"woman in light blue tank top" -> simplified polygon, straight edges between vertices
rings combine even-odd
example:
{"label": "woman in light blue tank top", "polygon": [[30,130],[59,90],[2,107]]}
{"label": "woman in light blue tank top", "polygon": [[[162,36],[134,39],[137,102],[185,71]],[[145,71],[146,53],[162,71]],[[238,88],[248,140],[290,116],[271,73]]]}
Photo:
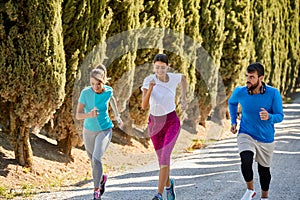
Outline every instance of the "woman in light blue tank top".
{"label": "woman in light blue tank top", "polygon": [[82,90],[79,98],[78,103],[76,117],[79,120],[84,120],[83,131],[83,139],[86,151],[91,161],[93,181],[94,181],[94,199],[100,199],[105,190],[105,184],[107,179],[107,175],[103,175],[103,169],[101,159],[105,151],[109,145],[112,137],[112,130],[113,124],[109,116],[108,112],[108,108],[109,104],[111,105],[117,120],[119,127],[122,127],[123,123],[118,113],[116,101],[113,95],[113,90],[110,86],[104,85],[107,81],[106,68],[102,65],[100,65],[91,71],[90,76],[90,86]]}

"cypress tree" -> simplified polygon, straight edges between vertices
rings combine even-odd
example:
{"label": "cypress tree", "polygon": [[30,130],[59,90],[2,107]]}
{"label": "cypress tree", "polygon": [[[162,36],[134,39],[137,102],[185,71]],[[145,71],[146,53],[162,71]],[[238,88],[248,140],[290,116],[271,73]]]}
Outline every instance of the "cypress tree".
{"label": "cypress tree", "polygon": [[184,128],[188,130],[193,133],[197,132],[197,128],[199,120],[199,101],[202,101],[198,98],[198,94],[196,92],[197,86],[196,88],[197,80],[196,75],[197,71],[196,64],[197,66],[196,57],[196,51],[201,45],[202,39],[200,33],[199,23],[200,17],[199,13],[200,5],[200,0],[184,0],[183,3],[184,14],[185,24],[185,28],[184,32],[186,36],[191,38],[191,40],[185,40],[184,49],[191,59],[188,64],[188,71],[187,69],[188,77],[189,89],[188,96],[188,100],[189,104],[187,112],[187,118],[185,119]]}
{"label": "cypress tree", "polygon": [[[57,140],[59,149],[72,160],[71,151],[73,146],[81,146],[83,142],[81,138],[81,122],[79,122],[74,119],[77,104],[77,100],[81,89],[89,84],[89,70],[104,59],[104,53],[103,49],[96,51],[95,46],[104,42],[107,31],[112,19],[112,11],[107,7],[105,2],[101,0],[95,0],[91,1],[87,0],[73,2],[75,1],[67,0],[62,3],[63,11],[62,19],[63,25],[64,48],[66,56],[66,63],[67,67],[66,78],[67,82],[65,87],[66,97],[61,107],[57,111],[54,116],[53,125],[49,124],[45,127],[46,132],[42,132],[46,135]],[[93,62],[86,66],[83,63],[86,58],[91,53]],[[83,80],[76,82],[75,81],[77,77]]]}
{"label": "cypress tree", "polygon": [[114,90],[114,94],[117,100],[120,113],[121,113],[124,124],[124,131],[126,134],[134,136],[135,132],[132,128],[135,119],[138,119],[135,111],[139,102],[132,104],[129,107],[130,98],[133,92],[135,68],[136,51],[128,51],[128,49],[136,50],[137,46],[138,38],[133,30],[139,28],[139,13],[142,8],[141,2],[133,0],[127,0],[125,1],[110,1],[108,5],[114,13],[112,22],[109,28],[107,35],[112,44],[108,44],[107,49],[105,64],[108,70],[108,74],[111,78],[110,83]]}
{"label": "cypress tree", "polygon": [[225,25],[226,39],[223,46],[222,53],[221,66],[220,71],[222,75],[223,81],[226,87],[227,99],[231,94],[231,92],[237,84],[244,83],[244,78],[245,70],[248,65],[250,61],[255,55],[254,49],[251,13],[252,6],[249,0],[245,1],[225,1],[225,10],[226,16]]}
{"label": "cypress tree", "polygon": [[289,27],[287,32],[288,44],[288,52],[289,68],[287,71],[286,79],[282,81],[286,81],[286,87],[285,89],[286,93],[296,92],[295,91],[295,89],[300,86],[300,69],[299,71],[300,65],[300,42],[299,37],[300,39],[299,30],[300,30],[299,23],[300,19],[299,15],[300,11],[300,1],[298,0],[291,0],[288,8],[289,18],[288,16],[289,21],[286,25]]}
{"label": "cypress tree", "polygon": [[270,11],[271,19],[270,23],[272,24],[271,55],[271,66],[270,73],[268,76],[267,82],[277,88],[282,92],[285,87],[285,82],[281,82],[285,79],[287,67],[287,56],[288,52],[286,44],[287,44],[287,36],[286,32],[288,20],[288,12],[284,10],[286,9],[287,5],[286,6],[287,1],[283,1],[281,2],[277,1],[273,1],[268,8]]}
{"label": "cypress tree", "polygon": [[[183,57],[186,53],[184,47],[185,37],[184,32],[185,28],[185,24],[183,4],[182,0],[178,1],[179,0],[169,0],[168,8],[169,14],[176,13],[170,20],[169,28],[165,30],[165,36],[163,40],[163,46],[165,53],[169,56],[170,67],[179,72],[187,76],[187,81],[189,81],[188,68],[188,63],[187,58]],[[178,109],[177,113],[182,120],[184,116],[183,110]],[[175,102],[180,102],[180,97],[179,95]],[[189,97],[190,95],[186,95]]]}
{"label": "cypress tree", "polygon": [[273,20],[272,13],[270,9],[271,7],[272,9],[272,1],[268,0],[269,1],[257,1],[254,3],[253,10],[254,15],[253,17],[253,21],[254,39],[255,47],[256,61],[258,61],[262,63],[265,67],[265,80],[267,84],[268,82],[272,66],[272,60],[271,62],[272,52],[272,31],[273,29],[272,24]]}
{"label": "cypress tree", "polygon": [[[279,89],[284,96],[287,91],[291,91],[294,86],[295,80],[295,73],[297,73],[299,67],[291,55],[297,55],[297,51],[290,43],[290,37],[297,38],[296,33],[300,31],[293,32],[293,16],[289,14],[293,12],[293,8],[298,9],[297,16],[299,20],[299,1],[296,7],[293,1],[268,1],[264,2],[257,2],[254,6],[254,13],[257,15],[254,19],[255,47],[258,60],[264,64],[266,73],[265,76],[265,81],[269,84]],[[293,43],[299,43],[299,40],[293,39]],[[295,25],[299,27],[299,21]],[[291,73],[293,77],[290,77]]]}
{"label": "cypress tree", "polygon": [[[160,1],[144,1],[139,13],[139,27],[141,31],[140,36],[143,40],[142,46],[147,47],[142,49],[138,49],[136,53],[136,58],[134,62],[135,66],[137,66],[135,69],[134,83],[132,84],[135,86],[130,99],[130,114],[132,121],[134,125],[139,127],[143,130],[145,130],[147,126],[146,127],[149,111],[150,110],[141,110],[140,106],[142,99],[142,94],[140,88],[143,82],[144,78],[153,72],[153,59],[156,54],[160,52],[161,53],[163,48],[164,28],[167,28],[169,25],[171,16],[168,10],[168,1],[158,0]],[[135,134],[144,135],[141,137],[146,137],[147,133],[140,133],[136,132]]]}
{"label": "cypress tree", "polygon": [[[217,122],[219,124],[223,123],[220,121],[225,118],[225,109],[224,105],[225,91],[223,91],[222,82],[221,78],[219,74],[220,65],[220,61],[222,56],[222,50],[225,39],[225,35],[224,31],[225,27],[225,12],[224,8],[225,0],[221,1],[204,1],[200,3],[201,7],[199,11],[200,15],[200,31],[203,41],[202,43],[203,49],[199,51],[199,55],[202,54],[198,59],[201,59],[200,66],[201,70],[197,78],[200,81],[198,85],[202,88],[198,90],[198,94],[200,99],[199,105],[201,113],[200,123],[205,126],[205,122],[208,116],[211,115],[213,121]],[[214,139],[218,139],[219,136],[212,133],[208,136]],[[206,50],[211,58],[209,58],[205,51]]]}
{"label": "cypress tree", "polygon": [[40,2],[32,1],[6,1],[1,4],[0,18],[1,28],[1,47],[0,81],[1,86],[0,90],[1,99],[6,107],[2,108],[9,113],[9,123],[8,128],[13,146],[16,159],[21,165],[31,167],[33,163],[32,156],[32,151],[29,138],[31,128],[41,127],[48,121],[50,116],[62,103],[64,96],[65,74],[65,65],[62,36],[61,9],[61,0],[50,0]]}
{"label": "cypress tree", "polygon": [[[299,31],[294,31],[299,29],[299,2],[291,1],[284,1],[284,4],[277,5],[282,10],[281,14],[279,13],[275,13],[278,17],[280,21],[280,26],[282,35],[280,36],[277,35],[279,42],[280,40],[281,48],[279,54],[281,58],[280,63],[282,67],[281,69],[280,84],[278,88],[280,89],[283,95],[287,95],[295,89],[295,85],[298,72],[299,68],[299,53],[300,55],[299,48],[299,35]],[[298,48],[294,48],[297,46]]]}

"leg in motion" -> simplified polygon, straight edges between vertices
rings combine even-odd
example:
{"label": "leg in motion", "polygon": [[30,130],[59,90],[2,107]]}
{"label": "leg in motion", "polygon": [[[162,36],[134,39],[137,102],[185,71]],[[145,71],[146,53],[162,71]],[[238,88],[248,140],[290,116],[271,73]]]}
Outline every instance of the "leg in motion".
{"label": "leg in motion", "polygon": [[271,176],[270,169],[269,167],[265,167],[261,165],[258,162],[258,170],[260,182],[261,188],[262,195],[261,193],[261,198],[267,199],[268,197],[269,186],[271,181]]}
{"label": "leg in motion", "polygon": [[248,151],[248,150],[240,153],[241,163],[241,169],[245,182],[246,180],[247,189],[243,196],[241,200],[251,200],[256,194],[255,190],[254,192],[253,174],[253,167],[252,169],[253,162],[253,158],[254,154],[252,151]]}
{"label": "leg in motion", "polygon": [[92,166],[92,172],[94,184],[94,192],[98,194],[93,196],[97,196],[100,200],[101,195],[104,193],[105,189],[104,187],[107,179],[107,176],[103,175],[103,169],[101,159],[104,153],[108,147],[110,143],[112,135],[112,131],[113,130],[110,129],[103,131],[98,134],[95,139],[95,144],[91,162]]}
{"label": "leg in motion", "polygon": [[170,170],[170,166],[166,165],[161,165],[160,168],[159,174],[158,189],[158,193],[162,194],[164,190],[164,187],[168,184],[169,186],[170,182],[169,178]]}

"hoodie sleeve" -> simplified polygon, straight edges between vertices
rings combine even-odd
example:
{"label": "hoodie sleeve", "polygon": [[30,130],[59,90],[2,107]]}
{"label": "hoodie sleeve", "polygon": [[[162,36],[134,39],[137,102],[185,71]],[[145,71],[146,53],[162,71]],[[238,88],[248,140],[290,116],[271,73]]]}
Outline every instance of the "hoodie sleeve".
{"label": "hoodie sleeve", "polygon": [[276,89],[275,89],[272,106],[272,111],[273,112],[269,113],[269,121],[271,121],[273,123],[278,123],[282,121],[284,116],[283,111],[282,103],[282,99],[280,94],[278,90]]}
{"label": "hoodie sleeve", "polygon": [[228,101],[229,113],[230,111],[231,124],[237,124],[237,114],[239,101],[238,98],[238,94],[241,88],[239,87],[237,87],[233,92],[231,96]]}

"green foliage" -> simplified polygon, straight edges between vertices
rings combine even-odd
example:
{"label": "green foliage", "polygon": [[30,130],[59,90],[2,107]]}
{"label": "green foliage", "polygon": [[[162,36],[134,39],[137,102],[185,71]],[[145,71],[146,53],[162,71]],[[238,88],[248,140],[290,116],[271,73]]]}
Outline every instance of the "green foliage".
{"label": "green foliage", "polygon": [[227,94],[228,98],[231,94],[231,92],[237,84],[244,84],[244,71],[248,65],[251,59],[254,59],[255,54],[254,50],[253,35],[253,29],[251,17],[252,13],[251,10],[252,6],[249,0],[247,1],[225,1],[225,15],[226,13],[225,26],[226,40],[224,41],[224,45],[222,51],[221,66],[220,71],[222,75],[223,81],[226,87]]}
{"label": "green foliage", "polygon": [[258,61],[262,63],[265,67],[265,74],[266,72],[265,80],[267,80],[270,75],[272,65],[271,57],[272,55],[271,49],[272,51],[272,20],[273,22],[272,16],[271,9],[268,9],[271,5],[270,1],[258,1],[254,4],[253,9],[253,14],[254,12],[253,20],[254,38],[256,57],[256,61]]}
{"label": "green foliage", "polygon": [[[226,36],[224,31],[225,27],[225,20],[224,1],[204,1],[200,3],[200,7],[201,6],[199,11],[200,15],[200,19],[199,24],[201,36],[203,40],[202,45],[203,49],[199,51],[198,56],[200,55],[200,72],[197,77],[198,85],[204,88],[199,89],[197,95],[200,100],[199,103],[199,107],[201,111],[201,124],[205,125],[205,121],[208,115],[210,115],[212,110],[211,109],[217,106],[224,103],[221,99],[216,100],[220,96],[216,94],[219,92],[219,82],[221,78],[219,74],[220,65],[220,61],[222,54],[222,50],[223,46]],[[225,116],[220,116],[221,120]]]}
{"label": "green foliage", "polygon": [[[135,125],[146,128],[148,111],[140,110],[141,98],[140,87],[144,77],[153,72],[152,63],[154,55],[165,51],[169,56],[171,66],[177,71],[187,75],[188,84],[188,99],[190,108],[187,112],[189,126],[196,127],[199,123],[204,126],[208,115],[213,111],[222,119],[224,115],[220,106],[227,104],[222,100],[229,96],[236,85],[245,83],[243,76],[246,66],[250,63],[256,61],[262,62],[266,69],[265,81],[280,89],[281,93],[285,95],[295,90],[300,81],[299,76],[300,55],[299,48],[299,0],[236,1],[230,0],[213,0],[209,1],[191,0],[162,0],[154,1],[118,0],[105,1],[101,0],[84,1],[60,0],[34,1],[17,1],[5,0],[0,3],[0,106],[1,112],[0,123],[4,132],[9,132],[13,139],[17,159],[30,162],[30,145],[28,138],[30,128],[41,128],[52,117],[52,123],[44,127],[46,135],[56,139],[65,153],[71,155],[71,148],[82,143],[80,136],[80,129],[73,120],[77,101],[81,89],[89,84],[88,71],[99,63],[104,63],[108,68],[108,74],[111,79],[109,83],[114,89],[114,93],[129,134],[133,133],[131,127]],[[146,38],[144,49],[139,49],[139,40]],[[223,83],[226,87],[226,96],[221,92]],[[26,149],[27,153],[21,153],[17,150]],[[145,31],[134,34],[136,29]],[[157,28],[155,32],[151,28]]]}
{"label": "green foliage", "polygon": [[[266,71],[265,81],[270,84],[279,89],[283,95],[292,91],[295,86],[299,65],[299,1],[265,1],[261,2],[254,3],[254,14],[255,12],[253,23],[255,48],[257,60],[264,64]],[[298,48],[294,48],[296,44],[298,44]],[[293,41],[293,45],[289,42]],[[294,30],[298,28],[298,31]]]}
{"label": "green foliage", "polygon": [[289,1],[288,10],[284,10],[289,14],[288,18],[288,22],[286,22],[287,29],[286,32],[287,38],[288,58],[288,67],[286,71],[286,74],[285,79],[281,79],[283,80],[281,81],[286,83],[284,88],[282,88],[284,92],[282,93],[284,94],[292,92],[296,91],[295,90],[295,88],[300,86],[300,47],[299,49],[300,43],[300,39],[299,30],[300,30],[299,23],[300,19],[299,15],[300,11],[300,1],[298,0],[292,0],[294,1]]}
{"label": "green foliage", "polygon": [[197,66],[197,48],[201,47],[202,38],[200,34],[200,17],[199,13],[200,5],[200,0],[183,0],[184,19],[185,19],[184,33],[190,40],[185,39],[184,44],[184,49],[190,60],[186,62],[187,67],[186,71],[188,84],[187,99],[189,103],[189,108],[186,112],[187,116],[184,122],[185,127],[184,128],[188,129],[193,133],[195,133],[199,122],[198,117],[199,119],[199,113],[198,94],[196,88],[200,80],[197,80],[197,73],[199,73],[199,66]]}
{"label": "green foliage", "polygon": [[[118,104],[119,112],[123,112],[123,121],[125,122],[125,126],[126,132],[131,133],[131,127],[132,123],[130,115],[130,111],[127,109],[127,103],[132,93],[133,77],[134,77],[136,52],[132,50],[137,49],[137,38],[131,30],[133,30],[139,27],[139,19],[138,17],[141,6],[140,2],[131,0],[124,1],[112,1],[107,4],[112,10],[113,14],[114,13],[111,25],[108,30],[107,36],[111,42],[113,42],[108,44],[106,53],[107,59],[104,63],[107,66],[108,74],[111,79],[109,83],[114,89],[114,96],[116,97]],[[117,39],[113,39],[117,33],[123,35]],[[112,43],[116,43],[116,48],[112,47]],[[123,32],[128,31],[125,33]]]}
{"label": "green foliage", "polygon": [[64,98],[65,72],[65,65],[62,36],[61,9],[61,0],[51,0],[43,2],[37,2],[25,1],[17,2],[7,1],[4,5],[5,9],[1,9],[1,25],[2,29],[1,38],[0,52],[5,52],[1,60],[0,71],[0,93],[1,97],[9,107],[4,108],[10,115],[9,125],[17,160],[23,165],[27,165],[31,166],[32,162],[31,157],[32,156],[30,144],[28,139],[29,133],[29,128],[41,127],[49,120],[49,116],[60,106]]}
{"label": "green foliage", "polygon": [[50,123],[45,127],[46,131],[45,134],[50,137],[55,138],[58,142],[61,151],[70,156],[72,147],[82,144],[81,134],[81,130],[76,126],[74,117],[77,101],[73,102],[74,99],[78,100],[80,90],[87,85],[75,85],[80,83],[75,81],[76,77],[84,79],[84,83],[89,81],[88,75],[91,65],[93,66],[103,61],[105,52],[101,50],[95,52],[90,56],[94,63],[83,63],[85,58],[94,50],[95,46],[100,44],[105,41],[107,32],[112,18],[112,13],[103,0],[96,0],[94,1],[63,1],[63,11],[62,20],[63,26],[64,48],[66,56],[66,67],[67,65],[66,78],[67,82],[65,87],[66,97],[62,105],[54,116],[53,122],[54,126],[52,128]]}

